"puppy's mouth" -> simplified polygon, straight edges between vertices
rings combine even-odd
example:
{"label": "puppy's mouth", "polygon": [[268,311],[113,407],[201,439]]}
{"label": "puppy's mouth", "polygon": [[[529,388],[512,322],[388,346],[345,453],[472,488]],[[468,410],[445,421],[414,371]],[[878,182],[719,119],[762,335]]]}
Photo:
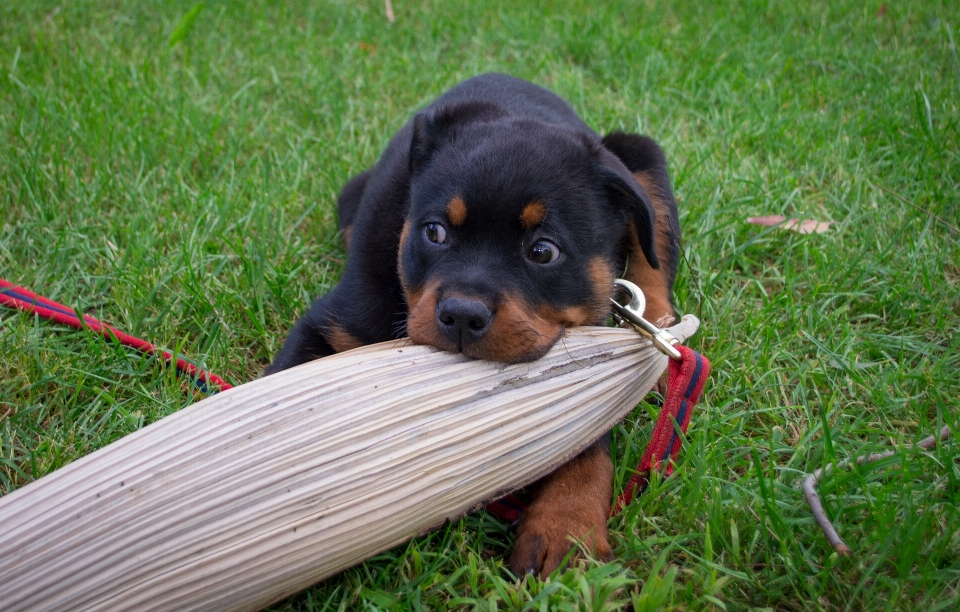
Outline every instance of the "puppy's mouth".
{"label": "puppy's mouth", "polygon": [[540,316],[517,295],[503,294],[494,301],[460,294],[445,294],[440,291],[440,282],[428,283],[420,295],[408,295],[410,310],[407,322],[407,333],[414,342],[431,345],[442,350],[461,353],[470,358],[511,363],[533,361],[543,356],[563,334],[564,326],[561,322],[548,320]]}
{"label": "puppy's mouth", "polygon": [[505,293],[492,300],[459,294],[444,294],[438,281],[427,283],[422,292],[408,293],[409,313],[407,323],[407,333],[413,342],[430,345],[449,352],[460,352],[471,358],[510,363],[528,362],[541,358],[563,335],[565,328],[589,323],[591,315],[586,308],[575,307],[559,310],[551,308],[533,309],[520,295]]}

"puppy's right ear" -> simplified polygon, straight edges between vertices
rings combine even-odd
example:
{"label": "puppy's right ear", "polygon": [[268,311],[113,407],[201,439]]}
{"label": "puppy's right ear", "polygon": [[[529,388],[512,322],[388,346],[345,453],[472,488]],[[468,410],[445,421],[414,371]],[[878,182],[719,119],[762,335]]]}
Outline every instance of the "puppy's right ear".
{"label": "puppy's right ear", "polygon": [[412,128],[412,139],[409,154],[409,169],[411,175],[417,175],[426,166],[436,149],[435,121],[425,111],[414,116]]}
{"label": "puppy's right ear", "polygon": [[611,201],[619,211],[625,214],[627,219],[634,224],[642,252],[651,268],[658,269],[659,263],[654,235],[655,227],[656,211],[649,196],[620,159],[604,147],[598,146],[599,158],[604,170],[598,173],[609,193]]}

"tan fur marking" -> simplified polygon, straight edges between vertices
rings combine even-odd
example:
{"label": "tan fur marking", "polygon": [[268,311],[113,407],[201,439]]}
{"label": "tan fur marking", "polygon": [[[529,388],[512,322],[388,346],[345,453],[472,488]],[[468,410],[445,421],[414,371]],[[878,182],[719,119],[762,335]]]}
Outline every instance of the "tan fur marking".
{"label": "tan fur marking", "polygon": [[538,309],[537,313],[541,318],[558,323],[564,327],[573,327],[587,325],[591,320],[592,312],[590,308],[583,306],[571,306],[558,310],[551,307],[548,306]]}
{"label": "tan fur marking", "polygon": [[518,296],[505,294],[497,306],[491,328],[484,336],[481,341],[464,347],[464,354],[470,357],[512,363],[529,361],[542,357],[563,334],[564,324],[546,319],[535,312]]}
{"label": "tan fur marking", "polygon": [[[660,268],[656,270],[650,267],[642,251],[634,223],[629,224],[630,239],[629,261],[626,279],[641,287],[646,299],[645,319],[655,322],[658,327],[667,327],[675,322],[674,311],[669,283],[666,263],[662,258]],[[658,254],[665,254],[670,245],[670,240],[674,231],[669,222],[669,213],[662,199],[662,195],[652,178],[639,171],[634,176],[649,196],[656,211],[655,233],[655,241]],[[654,389],[665,399],[668,389],[668,375],[665,371],[655,384]]]}
{"label": "tan fur marking", "polygon": [[467,208],[463,199],[458,195],[450,200],[447,206],[447,216],[453,226],[460,226],[465,222],[467,215]]}
{"label": "tan fur marking", "polygon": [[408,292],[407,297],[409,308],[407,323],[407,334],[414,343],[430,345],[446,351],[456,352],[458,348],[443,335],[437,327],[435,319],[436,307],[439,299],[438,290],[440,283],[437,279],[428,283],[422,291],[414,293]]}
{"label": "tan fur marking", "polygon": [[[646,309],[643,317],[649,321],[653,321],[674,313],[667,269],[663,260],[659,269],[653,269],[646,260],[640,245],[635,225],[632,221],[629,225],[630,240],[628,269],[625,278],[641,288],[646,298]],[[669,213],[655,184],[645,173],[635,173],[634,176],[647,193],[656,211],[656,217],[654,234],[657,253],[666,253],[670,246],[671,237],[674,231],[670,226]]]}
{"label": "tan fur marking", "polygon": [[411,225],[409,220],[406,220],[403,225],[399,240],[399,244],[397,258],[397,273],[404,291],[408,291],[408,284],[402,263],[402,255],[407,241],[409,237],[410,229]]}
{"label": "tan fur marking", "polygon": [[332,323],[329,327],[323,330],[323,335],[332,348],[337,352],[344,352],[362,346],[362,343],[341,327]]}
{"label": "tan fur marking", "polygon": [[412,290],[410,291],[406,291],[405,293],[408,305],[408,310],[414,307],[422,298],[423,294],[423,290]]}
{"label": "tan fur marking", "polygon": [[[462,350],[467,357],[511,363],[534,360],[542,356],[563,335],[564,325],[554,320],[548,320],[539,316],[518,296],[506,295],[497,305],[490,329],[479,342],[465,345]],[[407,322],[407,334],[414,342],[433,346],[443,350],[456,352],[460,349],[437,328],[435,313],[439,297],[439,281],[431,281],[420,295],[408,294],[410,309]]]}
{"label": "tan fur marking", "polygon": [[558,567],[572,547],[570,537],[578,540],[581,546],[598,559],[609,561],[614,557],[608,541],[607,520],[612,498],[613,465],[608,453],[594,445],[542,480],[537,488],[534,499],[525,512],[517,532],[517,539],[509,563],[511,570],[518,576],[533,568],[542,578]]}
{"label": "tan fur marking", "polygon": [[542,202],[534,201],[525,206],[520,215],[520,219],[522,224],[525,229],[531,229],[541,224],[545,217],[547,211],[546,207]]}
{"label": "tan fur marking", "polygon": [[597,256],[592,259],[587,266],[587,273],[593,287],[593,301],[590,307],[596,318],[605,319],[610,310],[610,304],[609,299],[614,291],[614,274],[610,264],[605,258]]}
{"label": "tan fur marking", "polygon": [[344,243],[345,249],[349,251],[351,241],[352,229],[352,225],[343,228],[342,233],[342,238]]}
{"label": "tan fur marking", "polygon": [[537,310],[538,316],[566,327],[571,327],[595,324],[601,324],[608,314],[610,309],[609,299],[613,292],[613,282],[614,276],[609,264],[601,257],[595,257],[587,264],[585,272],[593,288],[591,299],[587,304],[571,306],[559,310],[549,306],[542,307]]}

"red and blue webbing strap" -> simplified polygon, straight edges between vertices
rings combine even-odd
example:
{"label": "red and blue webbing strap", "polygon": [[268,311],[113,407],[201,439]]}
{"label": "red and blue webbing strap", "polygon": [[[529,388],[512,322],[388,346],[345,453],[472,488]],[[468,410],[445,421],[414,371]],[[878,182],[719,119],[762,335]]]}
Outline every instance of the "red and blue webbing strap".
{"label": "red and blue webbing strap", "polygon": [[669,360],[669,384],[666,400],[655,425],[653,433],[635,473],[613,505],[611,515],[617,514],[630,503],[634,496],[642,493],[648,484],[651,471],[657,470],[669,475],[673,472],[674,461],[682,447],[683,437],[687,430],[693,410],[700,398],[710,370],[710,362],[696,351],[682,345],[676,345],[682,356],[680,361]]}
{"label": "red and blue webbing strap", "polygon": [[[618,514],[632,501],[633,497],[642,493],[648,484],[651,470],[660,470],[668,475],[672,473],[675,459],[682,447],[682,434],[686,433],[694,407],[698,403],[710,370],[710,364],[707,359],[688,347],[677,345],[683,360],[669,362],[669,382],[667,398],[655,425],[652,437],[633,476],[628,482],[620,496],[616,499],[611,509],[611,516]],[[519,519],[527,505],[516,496],[510,495],[486,505],[487,511],[501,519],[511,523]]]}
{"label": "red and blue webbing strap", "polygon": [[198,368],[181,358],[175,358],[173,354],[141,339],[129,335],[84,313],[82,322],[77,313],[67,306],[53,301],[0,278],[0,304],[19,309],[67,325],[80,329],[88,328],[101,334],[108,339],[115,338],[121,343],[148,354],[158,354],[166,361],[175,365],[179,373],[193,378],[201,391],[206,392],[210,386],[216,387],[215,391],[222,391],[232,388],[230,384],[215,375]]}
{"label": "red and blue webbing strap", "polygon": [[513,495],[508,495],[486,505],[486,511],[492,514],[505,522],[512,523],[518,520],[521,516],[526,507],[524,501]]}

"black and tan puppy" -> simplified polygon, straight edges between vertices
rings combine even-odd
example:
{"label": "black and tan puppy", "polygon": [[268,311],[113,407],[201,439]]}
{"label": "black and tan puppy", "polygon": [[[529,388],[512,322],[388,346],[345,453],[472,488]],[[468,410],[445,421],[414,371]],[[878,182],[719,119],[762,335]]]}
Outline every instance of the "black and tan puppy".
{"label": "black and tan puppy", "polygon": [[[614,277],[623,273],[646,292],[648,321],[667,320],[674,315],[671,293],[677,263],[679,232],[677,213],[662,151],[650,138],[616,132],[602,138],[589,128],[566,102],[544,88],[501,74],[486,74],[467,80],[441,96],[399,130],[374,167],[350,180],[339,197],[340,224],[349,249],[343,280],[297,322],[267,375],[339,351],[408,335],[414,341],[475,358],[509,362],[536,360],[572,326],[602,323],[608,315]],[[515,575],[531,571],[547,574],[557,567],[577,539],[599,558],[611,558],[606,522],[611,502],[613,472],[607,437],[535,485],[532,501],[519,526],[517,540],[509,564]]]}

